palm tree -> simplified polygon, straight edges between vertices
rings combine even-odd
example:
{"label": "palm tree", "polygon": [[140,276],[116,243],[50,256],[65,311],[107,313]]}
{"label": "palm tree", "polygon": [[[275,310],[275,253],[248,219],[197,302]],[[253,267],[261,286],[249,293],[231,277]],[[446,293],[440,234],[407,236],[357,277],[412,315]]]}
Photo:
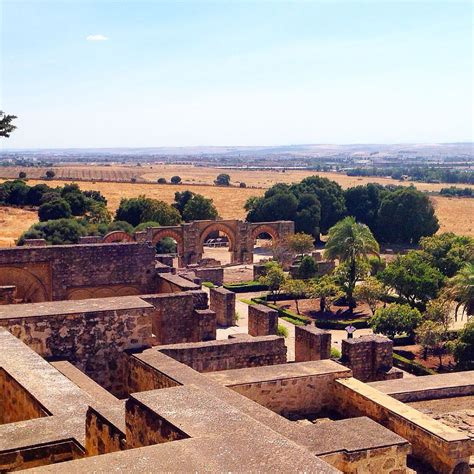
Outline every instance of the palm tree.
{"label": "palm tree", "polygon": [[464,305],[463,313],[466,312],[468,317],[474,314],[474,262],[470,262],[463,266],[455,276],[451,278],[449,283],[451,295],[457,302],[455,313],[456,320],[457,320],[458,310]]}
{"label": "palm tree", "polygon": [[353,217],[346,217],[333,226],[329,231],[329,236],[325,246],[324,257],[332,260],[337,259],[347,267],[347,274],[344,276],[345,282],[344,288],[346,293],[349,307],[351,312],[355,306],[355,301],[353,297],[353,293],[357,280],[360,276],[360,263],[368,261],[368,255],[379,255],[379,246],[368,226],[357,222]]}

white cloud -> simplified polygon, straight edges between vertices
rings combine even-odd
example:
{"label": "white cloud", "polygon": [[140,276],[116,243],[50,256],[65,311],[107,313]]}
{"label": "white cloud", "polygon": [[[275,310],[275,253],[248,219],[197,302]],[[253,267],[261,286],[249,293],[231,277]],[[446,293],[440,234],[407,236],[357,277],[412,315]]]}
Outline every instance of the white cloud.
{"label": "white cloud", "polygon": [[109,39],[107,36],[100,34],[96,34],[94,35],[90,35],[86,37],[86,40],[91,41],[105,41]]}

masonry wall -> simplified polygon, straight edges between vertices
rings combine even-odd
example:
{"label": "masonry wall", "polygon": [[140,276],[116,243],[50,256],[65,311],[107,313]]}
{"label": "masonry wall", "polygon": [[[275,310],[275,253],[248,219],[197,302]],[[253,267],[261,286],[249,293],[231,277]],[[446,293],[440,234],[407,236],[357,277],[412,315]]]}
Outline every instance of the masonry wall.
{"label": "masonry wall", "polygon": [[210,309],[215,310],[218,325],[223,326],[230,326],[234,324],[235,318],[235,305],[236,297],[234,292],[221,288],[210,288]]}
{"label": "masonry wall", "polygon": [[285,378],[283,374],[280,379],[269,381],[262,381],[251,383],[228,386],[233,390],[269,409],[279,414],[286,416],[292,414],[304,415],[317,413],[332,406],[333,396],[333,379],[348,375],[343,370],[339,374],[330,374],[311,376],[303,376],[296,378]]}
{"label": "masonry wall", "polygon": [[331,346],[331,333],[312,326],[295,326],[295,362],[318,360],[330,358]]}
{"label": "masonry wall", "polygon": [[153,333],[155,337],[155,343],[163,345],[190,342],[196,342],[205,339],[215,338],[215,313],[201,313],[207,310],[207,296],[205,292],[201,291],[188,291],[186,292],[143,296],[142,299],[148,303],[152,304],[154,308],[150,313]]}
{"label": "masonry wall", "polygon": [[150,308],[135,309],[113,310],[63,315],[59,314],[33,317],[0,319],[0,327],[4,327],[40,355],[47,358],[66,359],[106,389],[117,395],[123,394],[124,384],[124,368],[123,351],[127,349],[139,348],[149,345],[151,338]]}
{"label": "masonry wall", "polygon": [[94,456],[119,451],[126,449],[125,433],[98,411],[91,407],[89,407],[86,417],[85,425],[86,433],[86,443],[85,441],[86,453],[89,456]]}
{"label": "masonry wall", "polygon": [[284,338],[275,336],[259,337],[243,340],[234,339],[213,341],[198,343],[182,344],[167,346],[162,346],[157,348],[163,353],[179,361],[200,372],[208,372],[249,367],[253,367],[286,363],[286,347],[284,342]]}
{"label": "masonry wall", "polygon": [[[467,467],[472,449],[471,440],[465,435],[448,427],[404,404],[355,379],[336,380],[334,387],[334,407],[346,416],[368,416],[404,438],[412,444],[413,454],[427,462],[439,473],[451,473],[458,464]],[[458,472],[470,472],[461,470]]]}
{"label": "masonry wall", "polygon": [[10,423],[32,419],[47,416],[48,412],[37,400],[3,369],[0,367],[0,424]]}
{"label": "masonry wall", "polygon": [[277,334],[278,320],[278,311],[275,310],[260,304],[248,305],[248,333],[253,336],[260,336],[275,335]]}
{"label": "masonry wall", "polygon": [[[21,247],[0,249],[0,270],[15,267],[18,280],[11,283],[21,287],[22,275],[40,286],[47,300],[81,299],[90,297],[121,296],[135,294],[156,293],[156,284],[154,266],[155,249],[145,243],[121,243],[113,244],[66,245],[41,247]],[[100,290],[99,294],[91,294]],[[34,299],[29,302],[39,301]]]}
{"label": "masonry wall", "polygon": [[161,443],[189,438],[184,432],[163,418],[132,397],[126,401],[126,436],[128,448],[136,448]]}

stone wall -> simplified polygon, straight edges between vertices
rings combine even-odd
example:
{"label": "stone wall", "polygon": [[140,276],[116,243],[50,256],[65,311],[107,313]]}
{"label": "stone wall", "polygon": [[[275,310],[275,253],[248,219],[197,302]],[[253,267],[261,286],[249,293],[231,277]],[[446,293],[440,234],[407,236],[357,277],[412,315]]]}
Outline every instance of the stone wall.
{"label": "stone wall", "polygon": [[[117,426],[118,423],[114,423],[101,412],[89,406],[86,416],[85,428],[86,430],[86,442],[85,440],[86,454],[89,456],[94,456],[119,451],[126,449],[126,442],[124,430]],[[123,410],[120,410],[120,417],[123,417]]]}
{"label": "stone wall", "polygon": [[397,369],[393,369],[393,341],[383,336],[372,335],[351,339],[346,339],[342,340],[342,353],[341,362],[352,369],[355,378],[365,382],[381,380],[389,378],[401,378],[404,374]]}
{"label": "stone wall", "polygon": [[161,352],[179,361],[200,372],[208,372],[248,367],[253,367],[286,363],[286,348],[283,337],[270,336],[266,337],[256,337],[252,339],[244,340],[235,339],[221,340],[200,343],[180,344],[166,346],[162,346],[158,348]]}
{"label": "stone wall", "polygon": [[21,247],[0,249],[0,285],[16,285],[18,298],[24,302],[35,302],[139,294],[156,292],[156,286],[154,264],[154,248],[145,243],[125,243],[115,244],[65,245],[41,247]]}
{"label": "stone wall", "polygon": [[330,358],[331,348],[331,333],[312,326],[295,326],[295,361],[299,362],[326,359]]}
{"label": "stone wall", "polygon": [[135,448],[184,439],[189,438],[184,432],[150,409],[131,396],[126,403],[126,436],[128,449]]}
{"label": "stone wall", "polygon": [[235,304],[236,298],[235,293],[224,288],[210,288],[210,307],[216,314],[217,324],[221,326],[232,326],[235,322]]}
{"label": "stone wall", "polygon": [[220,286],[223,284],[224,274],[224,269],[221,267],[204,267],[200,266],[198,267],[193,267],[192,271],[201,281],[206,282],[212,282],[215,286]]}
{"label": "stone wall", "polygon": [[0,424],[10,423],[42,417],[50,415],[45,408],[27,391],[13,378],[7,373],[4,369],[0,368]]}
{"label": "stone wall", "polygon": [[468,436],[443,424],[354,378],[349,378],[336,381],[334,387],[334,407],[346,416],[368,416],[404,438],[412,444],[413,454],[431,465],[438,474],[451,473],[459,464],[460,473],[468,472],[467,468],[472,449],[471,441]]}
{"label": "stone wall", "polygon": [[156,293],[173,293],[178,292],[199,290],[201,286],[193,282],[178,275],[170,273],[160,273],[158,279],[157,289]]}
{"label": "stone wall", "polygon": [[288,366],[273,365],[266,367],[256,367],[252,369],[231,370],[207,375],[212,379],[219,382],[246,397],[279,414],[286,415],[295,414],[299,415],[314,414],[333,406],[333,393],[334,379],[351,376],[350,370],[335,362],[328,360],[324,361],[295,363]]}
{"label": "stone wall", "polygon": [[257,304],[248,306],[248,333],[253,336],[260,336],[275,335],[277,334],[278,320],[278,311],[275,310],[263,305]]}
{"label": "stone wall", "polygon": [[204,313],[199,311],[207,311],[207,294],[202,291],[188,291],[186,292],[177,292],[169,294],[147,295],[140,297],[145,301],[153,306],[153,310],[150,313],[152,328],[155,339],[155,344],[172,344],[188,342],[196,342],[206,339],[215,339],[215,313],[208,311]]}
{"label": "stone wall", "polygon": [[0,327],[4,327],[40,355],[47,358],[66,359],[105,388],[115,394],[121,394],[123,390],[123,351],[127,349],[141,348],[149,345],[152,336],[150,315],[152,308],[138,297],[123,297],[121,298],[105,298],[101,300],[85,300],[71,304],[67,302],[59,302],[39,304],[1,306],[0,315]]}

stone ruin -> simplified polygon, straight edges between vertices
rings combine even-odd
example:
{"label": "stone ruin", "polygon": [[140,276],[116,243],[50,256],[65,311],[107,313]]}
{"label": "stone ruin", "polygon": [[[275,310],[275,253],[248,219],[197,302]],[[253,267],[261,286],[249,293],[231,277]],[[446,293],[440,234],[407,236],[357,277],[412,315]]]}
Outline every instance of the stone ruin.
{"label": "stone ruin", "polygon": [[31,469],[35,472],[191,472],[204,471],[397,473],[414,472],[406,463],[414,460],[419,472],[467,473],[474,446],[469,436],[411,407],[410,402],[474,396],[474,372],[392,380],[391,347],[387,339],[376,336],[343,341],[343,363],[330,359],[331,334],[311,326],[295,328],[295,362],[288,363],[285,339],[275,335],[279,316],[265,306],[249,306],[249,334],[236,334],[226,339],[218,339],[220,327],[232,324],[235,311],[235,294],[219,288],[206,292],[198,285],[173,273],[167,265],[156,261],[153,246],[138,242],[21,248],[0,250],[0,431],[0,472]]}

